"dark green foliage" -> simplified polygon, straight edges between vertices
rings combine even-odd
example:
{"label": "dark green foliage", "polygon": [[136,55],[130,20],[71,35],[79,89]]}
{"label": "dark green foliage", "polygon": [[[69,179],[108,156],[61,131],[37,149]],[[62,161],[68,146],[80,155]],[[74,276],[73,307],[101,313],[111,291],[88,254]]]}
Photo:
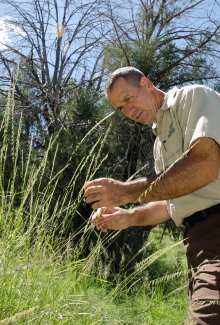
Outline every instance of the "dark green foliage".
{"label": "dark green foliage", "polygon": [[121,114],[116,111],[109,122],[113,124],[109,135],[108,149],[110,153],[108,161],[104,164],[107,168],[105,176],[112,177],[124,181],[126,181],[135,174],[134,178],[148,175],[153,172],[153,165],[152,148],[154,140],[154,136],[150,126],[146,126],[130,121]]}

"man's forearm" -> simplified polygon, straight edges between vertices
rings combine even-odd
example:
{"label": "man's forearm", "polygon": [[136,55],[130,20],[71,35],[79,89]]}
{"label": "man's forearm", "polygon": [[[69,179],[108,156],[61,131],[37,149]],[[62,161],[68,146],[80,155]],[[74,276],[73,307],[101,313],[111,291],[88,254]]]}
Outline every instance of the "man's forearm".
{"label": "man's forearm", "polygon": [[151,202],[147,204],[141,206],[135,207],[132,209],[132,213],[130,217],[130,226],[143,226],[154,225],[162,223],[170,219],[170,217],[167,210],[166,201],[159,201],[155,202]]}
{"label": "man's forearm", "polygon": [[[146,189],[142,194],[139,199],[141,203],[154,201],[171,199],[183,196],[193,192],[201,188],[214,181],[218,176],[220,160],[219,148],[218,144],[214,142],[214,140],[207,138],[203,138],[200,142],[196,143],[188,155],[188,156],[177,162],[169,169],[161,175],[154,178],[148,179],[148,185]],[[206,149],[203,149],[205,145]]]}
{"label": "man's forearm", "polygon": [[139,178],[135,180],[125,183],[124,184],[125,188],[126,198],[127,203],[132,203],[137,202],[140,197],[149,186],[155,178],[153,177],[148,177],[150,178],[142,177],[144,178]]}
{"label": "man's forearm", "polygon": [[98,230],[105,232],[108,230],[122,230],[132,226],[143,226],[154,225],[162,223],[166,221],[170,218],[167,209],[166,205],[166,201],[161,201],[157,202],[151,202],[142,206],[136,207],[129,209],[125,209],[118,207],[108,208],[104,208],[98,209],[92,217],[91,222],[95,225]]}

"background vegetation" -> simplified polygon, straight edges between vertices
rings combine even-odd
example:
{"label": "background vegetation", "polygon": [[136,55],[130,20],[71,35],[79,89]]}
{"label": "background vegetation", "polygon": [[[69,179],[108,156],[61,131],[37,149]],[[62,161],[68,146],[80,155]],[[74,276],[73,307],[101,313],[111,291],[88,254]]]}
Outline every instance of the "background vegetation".
{"label": "background vegetation", "polygon": [[119,66],[133,65],[143,71],[157,86],[166,91],[173,87],[193,83],[205,83],[219,90],[219,38],[218,3],[205,1],[131,0],[124,3],[106,0],[56,1],[42,0],[24,1],[3,0],[2,30],[6,30],[7,38],[0,38],[0,190],[0,224],[1,284],[0,324],[18,323],[43,324],[109,324],[181,324],[186,314],[186,268],[180,245],[175,243],[181,239],[181,230],[173,230],[172,224],[156,228],[133,227],[122,232],[97,233],[90,225],[88,221],[92,211],[84,202],[82,188],[85,181],[97,177],[111,177],[126,181],[133,178],[153,173],[152,147],[154,140],[151,128],[127,121],[118,113],[112,111],[103,95],[103,89],[107,74]]}

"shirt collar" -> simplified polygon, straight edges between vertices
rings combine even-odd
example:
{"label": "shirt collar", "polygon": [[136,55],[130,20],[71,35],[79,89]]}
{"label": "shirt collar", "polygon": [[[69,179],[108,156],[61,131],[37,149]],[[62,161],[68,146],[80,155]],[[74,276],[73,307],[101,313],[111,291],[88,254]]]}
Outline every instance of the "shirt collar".
{"label": "shirt collar", "polygon": [[178,88],[176,87],[173,88],[167,92],[165,96],[161,107],[160,110],[165,110],[169,109],[172,105],[173,104],[174,104],[175,99]]}
{"label": "shirt collar", "polygon": [[176,95],[178,90],[178,88],[176,87],[174,87],[166,93],[161,107],[158,111],[157,114],[157,123],[153,123],[152,128],[153,132],[156,136],[160,133],[158,129],[158,120],[159,122],[163,114],[163,111],[167,110],[174,104]]}

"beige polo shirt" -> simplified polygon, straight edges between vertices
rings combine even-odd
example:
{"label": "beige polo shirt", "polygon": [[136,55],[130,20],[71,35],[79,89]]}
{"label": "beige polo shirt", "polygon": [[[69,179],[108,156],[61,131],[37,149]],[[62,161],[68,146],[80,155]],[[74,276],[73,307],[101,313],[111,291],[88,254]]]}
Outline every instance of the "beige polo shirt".
{"label": "beige polo shirt", "polygon": [[[178,159],[182,158],[189,148],[190,144],[199,137],[212,137],[220,146],[220,94],[211,89],[204,86],[196,85],[183,87],[182,89],[174,88],[167,93],[164,99],[163,104],[157,115],[157,123],[154,128],[155,133],[157,137],[155,141],[154,148],[155,169],[157,174],[162,173]],[[196,212],[214,205],[220,202],[220,172],[218,179],[206,186],[188,195],[166,201],[169,214],[178,227],[184,218]]]}

